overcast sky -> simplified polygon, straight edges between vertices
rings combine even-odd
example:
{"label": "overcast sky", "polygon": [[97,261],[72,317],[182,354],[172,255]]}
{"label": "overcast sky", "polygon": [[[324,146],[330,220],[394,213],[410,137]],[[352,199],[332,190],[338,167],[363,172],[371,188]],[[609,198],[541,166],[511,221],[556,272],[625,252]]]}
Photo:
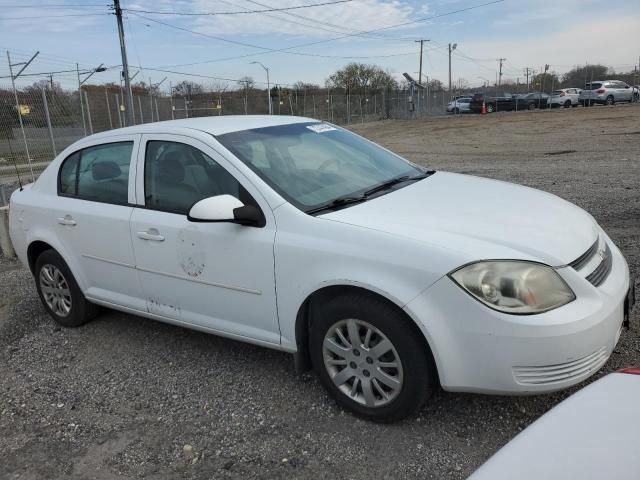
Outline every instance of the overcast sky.
{"label": "overcast sky", "polygon": [[[142,68],[136,79],[157,82],[168,76],[163,88],[184,78],[206,84],[216,81],[207,77],[234,79],[249,75],[259,82],[265,80],[264,69],[250,62],[259,61],[270,68],[272,83],[288,84],[299,80],[320,84],[334,71],[351,60],[381,65],[399,79],[404,71],[417,75],[419,46],[413,41],[418,38],[431,39],[425,45],[423,76],[435,77],[447,84],[447,43],[458,43],[458,48],[453,57],[453,80],[463,79],[472,86],[495,80],[499,57],[505,58],[504,78],[524,80],[523,68],[530,67],[538,70],[547,62],[555,72],[562,73],[578,64],[601,63],[620,71],[632,70],[640,55],[640,6],[637,0],[596,1],[592,0],[508,0],[473,9],[490,0],[357,0],[331,5],[277,12],[208,16],[160,15],[139,10],[183,13],[234,12],[324,3],[330,0],[122,0],[125,16],[125,31],[132,74]],[[121,62],[115,18],[105,6],[109,0],[0,0],[0,48],[11,51],[12,63],[23,61],[38,49],[41,53],[25,73],[73,70],[77,61],[85,70],[101,63],[115,68],[95,75],[96,82],[118,80],[118,66]],[[77,76],[71,71],[54,74],[54,79],[71,88]],[[0,61],[0,76],[9,75],[4,53]],[[22,77],[21,83],[30,83],[38,77]],[[2,78],[0,86],[9,84],[9,78]],[[179,74],[157,71],[152,68],[184,73]]]}

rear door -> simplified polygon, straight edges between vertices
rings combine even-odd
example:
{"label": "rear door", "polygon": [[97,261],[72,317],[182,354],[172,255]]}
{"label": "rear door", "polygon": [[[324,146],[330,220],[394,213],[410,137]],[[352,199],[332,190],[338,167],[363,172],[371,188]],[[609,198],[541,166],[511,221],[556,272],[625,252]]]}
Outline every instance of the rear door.
{"label": "rear door", "polygon": [[[188,136],[178,135],[149,134],[142,137],[137,174],[137,205],[131,218],[131,234],[136,260],[136,267],[145,295],[145,309],[150,313],[175,322],[197,326],[242,339],[272,345],[281,343],[276,308],[274,262],[275,221],[270,207],[251,183],[209,145]],[[263,212],[265,219],[264,227],[251,227],[228,223],[195,223],[186,219],[190,207],[200,199],[229,193],[246,204],[253,204]]]}
{"label": "rear door", "polygon": [[62,162],[59,172],[57,201],[48,207],[56,225],[56,232],[66,251],[74,256],[86,284],[85,295],[89,298],[138,309],[142,300],[140,285],[134,269],[134,259],[129,230],[129,221],[133,211],[135,178],[134,164],[140,135],[119,135],[76,151]]}

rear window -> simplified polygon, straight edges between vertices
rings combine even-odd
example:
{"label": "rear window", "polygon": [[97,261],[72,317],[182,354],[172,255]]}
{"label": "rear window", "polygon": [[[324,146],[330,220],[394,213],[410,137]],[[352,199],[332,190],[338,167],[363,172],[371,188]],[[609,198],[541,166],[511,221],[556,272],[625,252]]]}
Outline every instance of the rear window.
{"label": "rear window", "polygon": [[596,90],[601,88],[602,87],[602,83],[600,82],[595,82],[591,83],[587,83],[585,86],[585,89],[590,90]]}

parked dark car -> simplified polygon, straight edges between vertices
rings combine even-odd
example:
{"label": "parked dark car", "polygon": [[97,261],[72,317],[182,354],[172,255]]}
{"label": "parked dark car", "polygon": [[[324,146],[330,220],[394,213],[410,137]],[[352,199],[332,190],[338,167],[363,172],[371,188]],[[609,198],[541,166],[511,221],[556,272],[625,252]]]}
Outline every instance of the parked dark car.
{"label": "parked dark car", "polygon": [[540,92],[535,92],[522,95],[517,97],[515,101],[518,110],[526,110],[524,109],[532,110],[538,108],[544,108],[548,106],[550,95]]}
{"label": "parked dark car", "polygon": [[470,104],[470,110],[475,113],[480,113],[482,110],[482,106],[484,102],[487,113],[491,113],[497,111],[511,110],[515,109],[515,98],[510,92],[493,92],[477,93],[473,95]]}

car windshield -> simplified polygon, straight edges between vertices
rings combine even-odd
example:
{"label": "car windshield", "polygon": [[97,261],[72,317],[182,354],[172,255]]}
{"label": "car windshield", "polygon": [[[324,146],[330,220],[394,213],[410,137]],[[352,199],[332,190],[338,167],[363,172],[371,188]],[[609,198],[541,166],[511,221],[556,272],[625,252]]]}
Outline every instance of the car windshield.
{"label": "car windshield", "polygon": [[306,211],[314,210],[337,200],[360,195],[391,180],[407,176],[411,177],[423,174],[423,170],[378,146],[352,133],[325,123],[311,122],[276,126],[235,132],[217,136],[218,141],[235,155],[283,197],[300,209]]}

